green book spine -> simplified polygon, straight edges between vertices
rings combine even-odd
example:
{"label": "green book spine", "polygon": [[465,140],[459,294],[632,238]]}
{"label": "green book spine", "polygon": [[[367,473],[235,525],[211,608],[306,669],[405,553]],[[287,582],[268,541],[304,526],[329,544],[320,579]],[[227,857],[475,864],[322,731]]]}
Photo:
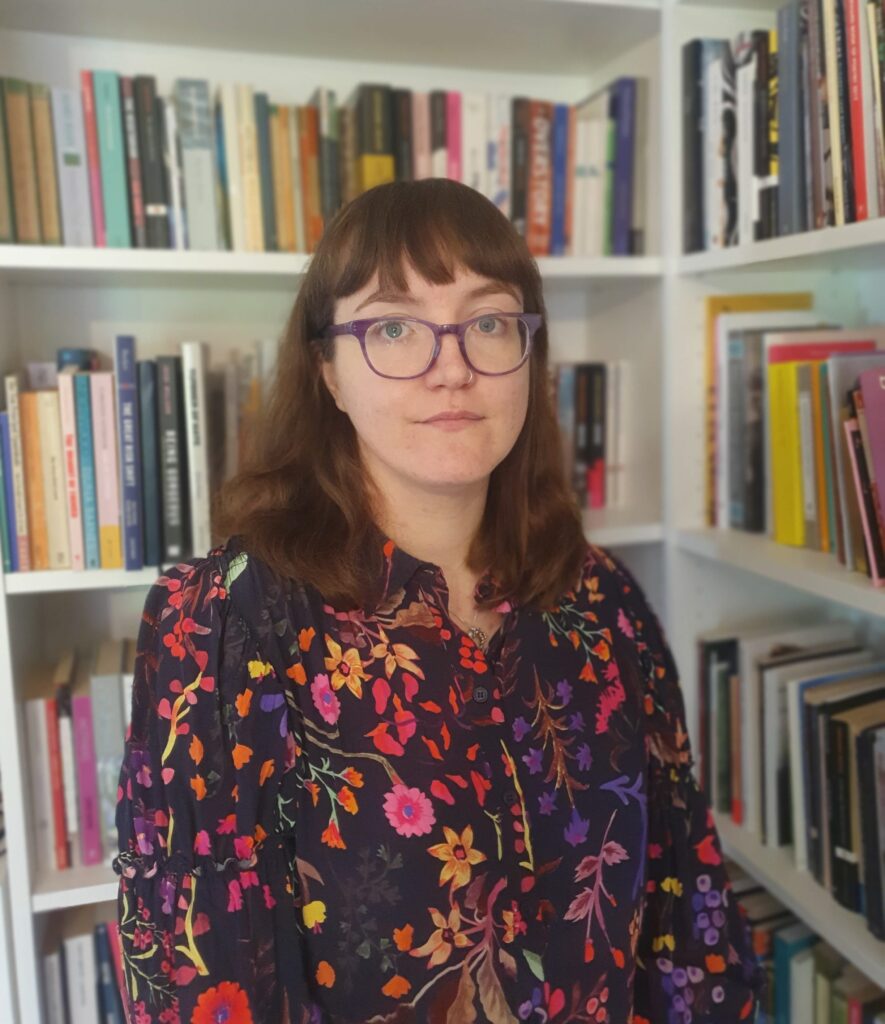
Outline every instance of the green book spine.
{"label": "green book spine", "polygon": [[106,225],[106,246],[111,247],[132,247],[123,126],[118,73],[109,71],[93,71],[93,78],[98,135],[103,199]]}

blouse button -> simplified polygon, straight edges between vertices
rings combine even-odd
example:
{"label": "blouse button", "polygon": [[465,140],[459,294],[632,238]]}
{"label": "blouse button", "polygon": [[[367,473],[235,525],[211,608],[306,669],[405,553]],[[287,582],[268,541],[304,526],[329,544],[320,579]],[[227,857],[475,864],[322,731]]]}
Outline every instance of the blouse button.
{"label": "blouse button", "polygon": [[518,797],[517,793],[513,789],[509,789],[504,792],[503,797],[504,800],[507,805],[511,805],[517,801]]}
{"label": "blouse button", "polygon": [[487,689],[483,686],[478,686],[474,688],[473,695],[473,700],[478,703],[483,703],[488,699],[489,693]]}

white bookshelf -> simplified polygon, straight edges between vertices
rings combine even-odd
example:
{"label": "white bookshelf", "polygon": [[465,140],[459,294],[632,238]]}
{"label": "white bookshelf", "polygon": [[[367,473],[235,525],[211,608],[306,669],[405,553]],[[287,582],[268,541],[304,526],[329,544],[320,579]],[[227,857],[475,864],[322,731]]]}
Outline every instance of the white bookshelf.
{"label": "white bookshelf", "polygon": [[[742,617],[812,607],[831,613],[845,606],[874,633],[885,624],[885,595],[815,553],[782,548],[760,538],[708,530],[703,523],[703,299],[721,291],[813,289],[827,310],[851,323],[885,318],[885,288],[877,267],[885,250],[885,220],[770,241],[721,253],[681,255],[681,44],[692,37],[774,25],[777,0],[685,4],[667,0],[450,0],[445,5],[402,0],[329,0],[321,5],[308,0],[218,0],[209,19],[199,5],[160,0],[148,6],[128,1],[7,0],[0,14],[0,67],[3,73],[72,87],[81,68],[106,68],[155,74],[163,92],[177,75],[250,82],[281,102],[304,102],[318,83],[334,86],[342,98],[361,80],[424,89],[457,87],[574,102],[620,74],[644,74],[651,78],[647,255],[639,258],[541,258],[553,360],[625,359],[630,363],[633,410],[622,507],[586,513],[586,533],[594,543],[617,548],[639,577],[662,616],[681,673],[691,738],[697,738],[694,637],[703,629]],[[231,347],[280,331],[309,258],[303,254],[122,250],[0,245],[0,368],[4,373],[30,359],[50,358],[59,344],[88,344],[110,354],[116,332],[134,333],[140,358],[171,351],[185,335],[209,340],[212,360]],[[10,846],[8,894],[15,937],[15,978],[22,1024],[42,1024],[39,941],[49,916],[82,904],[113,903],[117,877],[105,866],[37,875],[31,837],[23,721],[17,679],[36,654],[50,658],[74,637],[133,634],[153,568],[139,572],[23,573],[0,576],[0,756],[7,834],[23,838]],[[727,850],[782,898],[872,977],[881,977],[885,946],[869,936],[857,915],[822,912],[819,887],[788,875],[788,865],[721,820]]]}

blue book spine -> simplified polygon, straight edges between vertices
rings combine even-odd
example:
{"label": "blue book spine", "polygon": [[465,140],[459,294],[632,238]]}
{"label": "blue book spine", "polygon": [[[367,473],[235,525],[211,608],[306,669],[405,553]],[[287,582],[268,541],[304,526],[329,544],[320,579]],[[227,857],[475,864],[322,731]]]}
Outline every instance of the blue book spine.
{"label": "blue book spine", "polygon": [[141,453],[140,449],[137,380],[135,357],[135,338],[130,335],[117,335],[115,343],[115,362],[117,394],[118,429],[122,491],[122,513],[124,560],[126,570],[143,568],[142,523]]}
{"label": "blue book spine", "polygon": [[635,131],[636,82],[634,78],[624,77],[617,80],[612,87],[613,97],[616,96],[616,131],[613,192],[613,254],[618,255],[630,255],[630,233],[632,213]]}
{"label": "blue book spine", "polygon": [[109,71],[93,71],[93,78],[103,199],[106,225],[106,244],[110,247],[131,247],[130,220],[122,114],[118,73]]}
{"label": "blue book spine", "polygon": [[551,255],[564,255],[566,242],[565,221],[568,151],[568,126],[569,106],[565,104],[554,104],[553,133],[553,185],[551,231]]}
{"label": "blue book spine", "polygon": [[[2,478],[3,492],[2,497],[5,507],[3,546],[4,571],[18,571],[19,567],[14,495],[12,476],[12,462],[8,415],[8,411],[1,411],[0,416],[0,455],[2,459]],[[7,550],[9,555],[7,564]]]}
{"label": "blue book spine", "polygon": [[95,925],[93,935],[98,977],[98,991],[102,1024],[126,1024],[119,992],[117,988],[112,958],[107,922],[100,922]]}
{"label": "blue book spine", "polygon": [[80,467],[81,500],[84,532],[85,566],[89,569],[101,568],[100,555],[95,470],[91,416],[90,381],[88,375],[79,373],[74,375],[77,432],[77,439]]}
{"label": "blue book spine", "polygon": [[139,399],[143,509],[143,524],[144,560],[146,565],[159,567],[162,557],[162,516],[160,500],[161,490],[158,441],[157,382],[157,368],[154,360],[140,360],[137,364]]}

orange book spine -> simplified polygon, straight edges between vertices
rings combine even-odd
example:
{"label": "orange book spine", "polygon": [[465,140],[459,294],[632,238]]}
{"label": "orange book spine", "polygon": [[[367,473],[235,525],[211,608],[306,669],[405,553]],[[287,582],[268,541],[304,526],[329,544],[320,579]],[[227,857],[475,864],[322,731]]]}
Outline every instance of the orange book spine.
{"label": "orange book spine", "polygon": [[39,434],[38,397],[36,392],[22,391],[19,396],[23,458],[24,464],[31,565],[35,569],[49,569],[48,525],[46,520]]}
{"label": "orange book spine", "polygon": [[320,207],[318,149],[318,111],[314,106],[306,105],[299,108],[299,117],[302,181],[305,207],[306,225],[306,240],[308,252],[314,252],[323,232],[323,219]]}
{"label": "orange book spine", "polygon": [[533,255],[548,255],[550,251],[552,212],[552,163],[551,142],[553,115],[553,104],[549,101],[531,100],[529,106],[529,125],[527,209],[527,245]]}

